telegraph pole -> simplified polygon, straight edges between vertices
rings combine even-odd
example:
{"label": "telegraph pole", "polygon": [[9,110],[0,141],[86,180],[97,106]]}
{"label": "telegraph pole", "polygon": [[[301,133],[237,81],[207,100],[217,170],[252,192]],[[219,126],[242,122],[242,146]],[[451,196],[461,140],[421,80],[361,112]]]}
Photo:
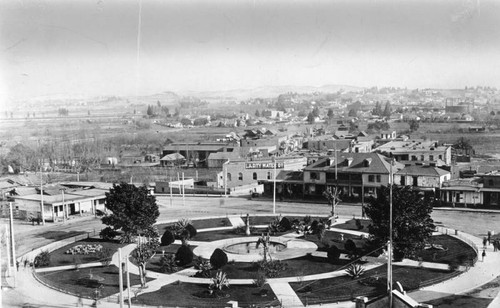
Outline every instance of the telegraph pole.
{"label": "telegraph pole", "polygon": [[44,210],[43,192],[43,177],[42,166],[40,169],[40,180],[41,180],[40,184],[40,188],[41,198],[40,205],[41,211],[42,225],[45,225]]}
{"label": "telegraph pole", "polygon": [[122,269],[123,271],[122,262],[122,248],[118,248],[119,269],[119,307],[122,308],[123,308],[123,276]]}
{"label": "telegraph pole", "polygon": [[273,167],[274,171],[273,182],[274,183],[273,188],[273,214],[276,214],[276,160],[274,156],[273,155],[272,161],[273,159]]}
{"label": "telegraph pole", "polygon": [[388,280],[389,302],[389,308],[393,308],[393,296],[392,292],[393,288],[392,267],[393,235],[393,167],[393,161],[391,158],[390,165],[390,189],[389,204],[390,210],[389,208],[390,213],[389,220],[389,232],[388,255]]}
{"label": "telegraph pole", "polygon": [[9,202],[10,214],[10,238],[12,254],[12,262],[14,270],[13,272],[14,280],[14,288],[16,287],[17,273],[17,263],[15,249],[14,229],[13,222],[13,215],[12,202]]}

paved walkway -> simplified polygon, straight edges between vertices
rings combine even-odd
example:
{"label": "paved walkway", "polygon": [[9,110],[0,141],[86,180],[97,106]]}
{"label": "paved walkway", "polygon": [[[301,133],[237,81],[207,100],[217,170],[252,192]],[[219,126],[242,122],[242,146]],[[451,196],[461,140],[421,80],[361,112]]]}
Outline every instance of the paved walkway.
{"label": "paved walkway", "polygon": [[[450,280],[409,293],[416,300],[422,302],[449,295],[464,293],[487,283],[499,276],[500,272],[500,252],[493,252],[493,247],[489,246],[486,251],[487,255],[483,263],[480,259],[469,271]],[[30,294],[36,294],[37,300],[43,307],[48,307],[57,302],[57,307],[75,307],[78,302],[78,297],[62,293],[47,287],[35,280],[30,269],[21,268],[17,274],[18,276],[16,289],[6,289],[1,292],[5,294],[12,293],[31,301]],[[285,307],[304,307],[291,288],[288,283],[297,279],[293,278],[284,278],[270,279],[269,282],[275,293],[282,300]],[[156,273],[149,271],[148,277],[156,279],[149,282],[147,292],[152,292],[159,289],[164,285],[178,280],[189,282],[200,282],[199,278],[189,277],[193,270],[188,270],[171,275]],[[332,275],[340,275],[342,271],[336,274],[329,273],[307,276],[307,279],[320,279],[332,277]],[[346,308],[356,306],[351,301],[337,304],[329,304],[328,307]],[[482,239],[468,235],[461,234],[481,247],[482,247]],[[133,250],[135,245],[128,245],[122,249],[124,255]],[[118,307],[117,304],[103,301],[100,306],[107,307]],[[230,283],[252,283],[251,279],[239,281],[235,279]],[[489,307],[499,307],[500,299],[495,299]],[[131,273],[139,274],[137,267],[129,265]],[[92,304],[92,300],[82,299],[82,303],[87,306]],[[118,257],[116,253],[112,259],[113,264],[118,264]],[[406,261],[407,266],[415,266],[413,262]],[[211,283],[208,278],[203,283]]]}

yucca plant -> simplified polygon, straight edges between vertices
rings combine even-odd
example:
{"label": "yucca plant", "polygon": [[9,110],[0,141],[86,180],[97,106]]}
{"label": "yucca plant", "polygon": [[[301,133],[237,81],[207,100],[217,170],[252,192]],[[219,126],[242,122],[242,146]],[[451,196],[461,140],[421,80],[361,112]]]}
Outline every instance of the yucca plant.
{"label": "yucca plant", "polygon": [[357,278],[363,275],[365,271],[365,268],[360,264],[352,264],[345,270],[347,274],[348,275],[353,279]]}
{"label": "yucca plant", "polygon": [[217,297],[222,297],[226,294],[223,292],[223,288],[229,288],[229,281],[225,272],[219,271],[217,271],[217,272],[213,278],[212,277],[212,282],[209,287],[209,292]]}

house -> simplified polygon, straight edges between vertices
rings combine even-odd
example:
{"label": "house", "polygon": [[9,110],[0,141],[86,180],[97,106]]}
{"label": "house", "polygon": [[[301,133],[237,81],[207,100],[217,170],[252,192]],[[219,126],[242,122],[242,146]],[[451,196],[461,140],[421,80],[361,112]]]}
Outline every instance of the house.
{"label": "house", "polygon": [[174,167],[183,165],[187,162],[184,156],[178,153],[174,153],[166,155],[160,159],[161,166],[164,167]]}
{"label": "house", "polygon": [[406,165],[404,168],[395,173],[394,178],[394,185],[411,186],[417,187],[421,190],[429,190],[433,191],[441,188],[443,183],[451,179],[451,174],[450,172],[434,166],[426,165]]}
{"label": "house", "polygon": [[155,163],[159,161],[160,161],[160,157],[158,155],[152,154],[146,154],[144,158],[145,163],[146,162]]}
{"label": "house", "polygon": [[196,142],[176,143],[172,143],[164,147],[162,155],[164,157],[169,154],[177,153],[182,155],[188,162],[197,162],[198,165],[202,167],[207,167],[207,159],[211,153],[222,152],[229,152],[238,151],[240,147],[239,143],[231,140],[232,141],[214,142]]}
{"label": "house", "polygon": [[208,158],[208,168],[217,168],[222,169],[223,166],[225,162],[232,160],[237,160],[241,158],[239,152],[219,152],[215,153],[211,153]]}
{"label": "house", "polygon": [[417,161],[421,162],[428,161],[434,163],[441,161],[447,166],[452,165],[452,155],[451,146],[447,145],[440,146],[437,141],[418,139],[411,139],[403,141],[396,140],[380,145],[372,151],[379,153],[386,155],[386,156],[395,158],[399,162]]}
{"label": "house", "polygon": [[[14,202],[15,208],[18,213],[18,218],[26,218],[30,216],[41,217],[48,221],[53,221],[68,219],[72,216],[81,216],[88,213],[96,216],[97,210],[104,210],[104,202],[106,195],[109,190],[89,187],[85,188],[75,188],[71,185],[67,187],[62,184],[47,186],[43,191],[43,195],[38,190],[38,193],[26,195],[12,196]],[[43,212],[40,210],[43,203]]]}

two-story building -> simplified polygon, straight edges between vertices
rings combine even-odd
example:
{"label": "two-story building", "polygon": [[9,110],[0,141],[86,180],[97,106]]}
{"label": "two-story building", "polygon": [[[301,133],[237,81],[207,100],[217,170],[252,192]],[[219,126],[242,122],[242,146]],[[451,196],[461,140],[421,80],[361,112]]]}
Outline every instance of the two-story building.
{"label": "two-story building", "polygon": [[452,163],[452,153],[451,146],[440,146],[437,141],[433,141],[420,139],[411,139],[413,140],[397,141],[392,141],[375,148],[374,151],[395,159],[400,162],[423,162],[432,163],[438,165],[443,165],[450,166]]}
{"label": "two-story building", "polygon": [[405,166],[397,162],[393,162],[392,168],[390,163],[390,159],[377,153],[341,153],[333,157],[327,157],[320,159],[308,166],[304,170],[304,196],[320,196],[325,190],[337,187],[341,189],[341,195],[345,198],[360,198],[363,196],[377,196],[377,189],[392,182],[390,179],[391,168],[394,175]]}

